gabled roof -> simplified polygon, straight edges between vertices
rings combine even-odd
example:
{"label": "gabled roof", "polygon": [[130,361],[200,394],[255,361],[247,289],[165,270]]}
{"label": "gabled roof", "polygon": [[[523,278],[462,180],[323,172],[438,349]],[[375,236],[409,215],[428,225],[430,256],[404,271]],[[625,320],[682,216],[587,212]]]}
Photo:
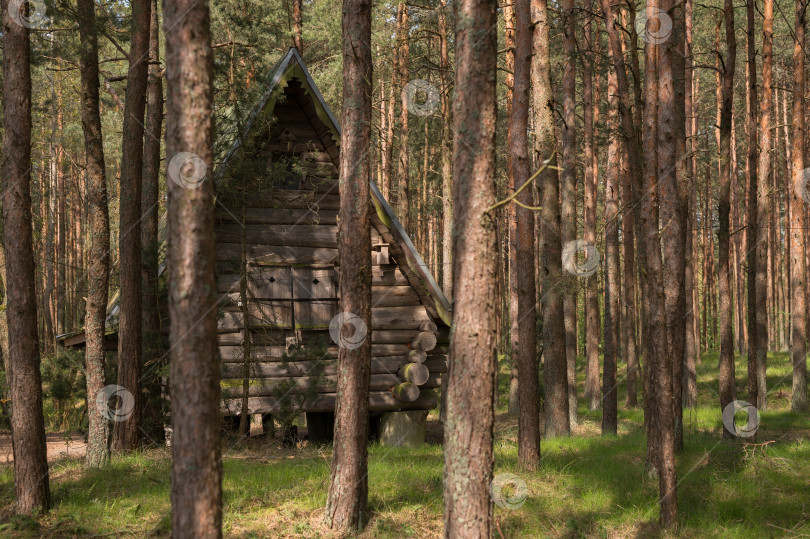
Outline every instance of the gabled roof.
{"label": "gabled roof", "polygon": [[[422,302],[431,314],[449,326],[452,319],[452,308],[427,266],[373,179],[370,179],[371,194],[376,213],[373,217],[373,224],[381,235],[393,244],[392,254],[403,272],[422,298]],[[270,111],[291,79],[296,78],[302,82],[305,92],[312,100],[319,118],[330,130],[335,143],[339,144],[341,132],[340,124],[322,96],[297,49],[293,47],[279,61],[270,73],[268,87],[247,119],[242,136],[236,138],[226,154],[215,175],[215,180],[221,178],[228,166],[229,161],[244,142],[244,138],[250,133],[260,115],[270,107]]]}
{"label": "gabled roof", "polygon": [[[450,326],[452,319],[452,307],[390,206],[383,196],[373,179],[370,179],[371,196],[376,212],[372,219],[373,224],[382,237],[391,243],[391,252],[402,272],[417,292],[423,304],[432,316]],[[222,178],[231,160],[252,130],[261,114],[268,106],[272,109],[290,80],[296,78],[302,82],[306,93],[311,97],[319,118],[330,130],[335,143],[339,146],[341,133],[340,125],[317,87],[297,49],[293,47],[278,61],[271,71],[267,88],[248,117],[241,134],[236,136],[216,169],[213,177],[215,183]],[[108,304],[106,328],[108,335],[117,331],[120,308],[120,291],[115,291]],[[161,218],[159,227],[160,257],[159,276],[165,272],[166,232],[165,214]],[[83,330],[57,336],[56,340],[66,342],[84,334]],[[222,137],[234,135],[225,132]]]}

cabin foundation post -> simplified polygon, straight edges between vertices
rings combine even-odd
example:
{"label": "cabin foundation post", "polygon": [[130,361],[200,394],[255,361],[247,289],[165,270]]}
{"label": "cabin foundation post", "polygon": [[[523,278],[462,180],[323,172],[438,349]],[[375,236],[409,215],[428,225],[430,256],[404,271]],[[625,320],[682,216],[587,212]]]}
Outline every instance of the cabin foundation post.
{"label": "cabin foundation post", "polygon": [[263,434],[263,424],[262,413],[250,414],[249,432],[249,436],[259,436]]}
{"label": "cabin foundation post", "polygon": [[382,414],[380,424],[380,443],[385,446],[392,447],[417,447],[424,444],[425,438],[426,422],[428,414],[428,410],[413,410],[409,411],[386,412]]}

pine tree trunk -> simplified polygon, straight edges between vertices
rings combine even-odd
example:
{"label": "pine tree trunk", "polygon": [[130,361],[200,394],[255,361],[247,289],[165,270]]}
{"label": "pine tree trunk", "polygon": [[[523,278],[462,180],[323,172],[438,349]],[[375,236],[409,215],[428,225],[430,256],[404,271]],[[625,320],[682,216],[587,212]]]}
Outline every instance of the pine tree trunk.
{"label": "pine tree trunk", "polygon": [[440,52],[441,82],[442,137],[441,150],[442,190],[443,229],[442,244],[442,284],[443,291],[448,301],[453,302],[453,261],[452,256],[453,232],[452,225],[453,221],[452,174],[452,142],[451,137],[452,123],[450,98],[448,46],[446,12],[448,8],[447,0],[442,0],[442,4],[439,10],[438,25],[441,42]]}
{"label": "pine tree trunk", "polygon": [[[523,469],[533,470],[540,464],[540,434],[538,400],[538,363],[536,355],[536,299],[534,253],[534,215],[532,210],[512,204],[516,214],[515,236],[513,240],[515,251],[513,259],[517,305],[517,340],[520,345],[515,353],[519,378],[518,388],[519,412],[518,463]],[[530,164],[527,133],[528,129],[530,77],[532,49],[532,35],[530,11],[530,0],[514,0],[515,23],[514,88],[509,126],[510,158],[514,185],[519,189],[530,177]],[[532,191],[525,187],[516,199],[527,207],[532,205]]]}
{"label": "pine tree trunk", "polygon": [[496,87],[497,34],[491,30],[497,25],[497,4],[491,0],[458,0],[453,2],[456,25],[455,31],[456,63],[454,114],[454,204],[454,280],[456,291],[454,305],[454,330],[451,334],[447,413],[444,434],[444,537],[489,538],[493,533],[490,490],[494,461],[493,446],[496,358],[496,289],[497,259],[491,255],[497,250],[493,218],[486,210],[495,202],[495,139],[497,112]]}
{"label": "pine tree trunk", "polygon": [[[757,367],[758,349],[762,342],[758,334],[759,330],[757,310],[758,304],[756,280],[758,273],[758,246],[759,238],[758,189],[759,176],[758,172],[757,123],[757,87],[754,0],[746,0],[747,26],[747,51],[748,113],[746,117],[747,131],[748,214],[747,223],[747,243],[746,247],[747,263],[747,298],[748,316],[747,320],[748,338],[747,358],[748,362],[748,401],[756,406],[759,401],[758,394],[758,372]],[[769,148],[769,135],[765,139]],[[762,97],[770,100],[770,95]],[[767,122],[766,129],[770,128]]]}
{"label": "pine tree trunk", "polygon": [[696,356],[699,352],[698,335],[698,322],[696,314],[698,310],[696,267],[697,207],[697,161],[696,148],[697,125],[695,113],[695,103],[697,95],[695,81],[699,79],[694,76],[694,60],[692,56],[693,22],[693,0],[686,0],[684,8],[684,24],[685,38],[684,42],[685,60],[689,63],[684,69],[684,97],[685,119],[684,126],[690,157],[685,156],[687,169],[685,178],[688,194],[686,233],[685,269],[686,329],[682,384],[682,407],[696,408],[697,400]]}
{"label": "pine tree trunk", "polygon": [[[220,368],[217,351],[216,264],[214,226],[212,167],[213,163],[213,53],[211,48],[209,4],[188,0],[165,0],[164,5],[164,21],[167,94],[166,111],[166,138],[169,240],[168,244],[170,340],[170,392],[172,427],[172,536],[180,538],[221,538],[222,510],[222,473],[220,435]],[[188,152],[197,156],[191,161],[181,152]]]}
{"label": "pine tree trunk", "polygon": [[[343,98],[341,158],[339,251],[340,255],[339,278],[341,311],[350,319],[345,323],[354,328],[356,338],[364,325],[368,333],[359,347],[340,346],[338,361],[337,401],[335,414],[334,449],[330,483],[324,519],[328,527],[346,532],[362,530],[367,520],[368,478],[367,448],[368,432],[368,395],[370,379],[371,271],[369,252],[371,248],[370,225],[369,158],[372,115],[371,0],[343,0]],[[341,332],[351,329],[342,325]]]}
{"label": "pine tree trunk", "polygon": [[614,68],[608,71],[608,130],[610,138],[607,158],[605,192],[605,244],[606,250],[605,275],[604,340],[604,353],[602,411],[601,431],[603,435],[617,433],[617,390],[616,371],[618,362],[619,320],[619,191],[622,149],[618,134],[617,82]]}
{"label": "pine tree trunk", "polygon": [[[781,329],[780,350],[789,350],[790,344],[790,330],[791,326],[790,315],[791,306],[790,295],[790,287],[791,277],[789,264],[791,247],[790,234],[786,231],[785,236],[784,249],[778,248],[778,270],[777,279],[780,295],[779,310],[783,313],[779,316]],[[781,236],[779,230],[788,230],[791,225],[790,218],[791,195],[793,162],[790,130],[791,125],[788,119],[788,92],[782,89],[782,117],[783,135],[785,146],[785,152],[786,174],[778,184],[776,192],[784,193],[784,203],[779,205],[784,207],[784,218],[781,217],[782,211],[777,218],[779,225],[775,230],[776,236]]]}
{"label": "pine tree trunk", "polygon": [[[589,245],[596,245],[597,193],[597,175],[594,133],[594,71],[593,66],[595,54],[592,52],[582,56],[583,71],[583,137],[585,169],[584,174],[584,241]],[[585,398],[591,411],[600,407],[599,352],[600,330],[599,323],[598,272],[587,278],[585,293],[585,329],[586,363]],[[594,35],[591,21],[586,21],[584,28],[585,45],[589,51],[594,48]],[[591,0],[587,0],[586,9],[592,10]]]}
{"label": "pine tree trunk", "polygon": [[[48,352],[54,349],[55,342],[54,338],[57,333],[55,313],[55,303],[54,294],[56,274],[55,257],[55,215],[56,193],[54,180],[51,167],[49,167],[47,180],[43,182],[43,188],[47,184],[47,210],[43,219],[47,222],[44,236],[45,250],[45,283],[43,293],[43,315],[45,330],[45,351]],[[46,173],[43,168],[43,175]],[[43,211],[45,206],[43,203]]]}
{"label": "pine tree trunk", "polygon": [[[627,167],[627,185],[632,189],[623,189],[623,196],[628,196],[632,190],[632,204],[625,200],[625,206],[637,207],[641,196],[641,150],[636,128],[636,120],[632,112],[630,97],[630,87],[625,62],[621,31],[621,18],[618,5],[611,5],[609,0],[601,0],[601,7],[605,22],[605,26],[608,37],[611,57],[616,76],[621,133],[626,154],[624,161]],[[638,243],[638,260],[641,267],[645,266],[644,238],[640,233],[641,229],[639,212],[633,211],[633,218],[634,229],[632,234],[624,238],[635,237]],[[625,242],[625,250],[626,260],[634,260],[633,256],[627,257],[628,246]],[[628,311],[635,307],[628,306]],[[627,267],[624,274],[627,276]],[[635,278],[631,275],[630,281]]]}
{"label": "pine tree trunk", "polygon": [[789,258],[791,313],[791,335],[790,354],[793,367],[793,378],[791,407],[792,411],[804,411],[808,410],[806,357],[807,349],[805,315],[805,240],[804,219],[805,205],[802,195],[807,188],[804,177],[805,123],[804,119],[805,63],[804,53],[806,4],[803,0],[796,0],[795,39],[793,55],[793,83],[792,154],[791,189],[787,192],[791,202],[790,225],[790,254]]}
{"label": "pine tree trunk", "polygon": [[409,106],[408,95],[405,89],[409,83],[410,71],[409,7],[405,2],[399,2],[397,10],[397,58],[398,76],[401,87],[400,100],[401,104],[400,113],[400,138],[397,173],[398,183],[396,200],[399,218],[405,230],[411,233],[410,224],[410,203],[409,178],[410,167],[409,152]]}
{"label": "pine tree trunk", "polygon": [[298,51],[303,57],[304,51],[304,47],[302,31],[302,0],[292,0],[292,18],[294,45],[298,50]]}
{"label": "pine tree trunk", "polygon": [[[162,136],[163,106],[162,75],[160,71],[159,26],[156,0],[152,0],[149,54],[150,62],[147,89],[146,120],[145,126],[141,207],[143,216],[141,232],[142,266],[141,270],[143,295],[142,312],[142,325],[144,345],[143,365],[151,365],[161,357],[161,334],[159,304],[159,285],[158,281],[159,253],[158,225],[160,152]],[[150,428],[163,424],[159,408],[145,410]],[[160,394],[157,384],[153,383],[149,390]]]}
{"label": "pine tree trunk", "polygon": [[[642,293],[646,306],[644,337],[648,394],[646,395],[648,420],[648,463],[657,469],[659,481],[660,525],[666,529],[677,524],[677,501],[674,451],[675,447],[674,432],[672,370],[672,353],[669,345],[667,304],[663,279],[664,273],[659,235],[659,188],[661,166],[666,166],[674,160],[667,152],[671,150],[666,141],[660,140],[661,134],[667,132],[667,125],[660,121],[659,109],[666,110],[673,100],[671,62],[667,56],[671,49],[656,43],[648,37],[654,27],[647,25],[648,39],[645,49],[645,106],[643,123],[644,177],[638,214],[641,220],[640,229],[644,237],[642,250],[644,256],[638,259],[642,276]],[[658,17],[659,3],[655,0],[647,0],[647,21],[655,21]],[[669,93],[661,90],[668,87]]]}
{"label": "pine tree trunk", "polygon": [[533,39],[532,75],[533,104],[535,139],[535,159],[537,163],[548,167],[536,181],[542,186],[541,193],[542,210],[539,216],[541,252],[541,289],[543,324],[545,399],[545,426],[544,433],[546,438],[569,435],[570,428],[563,300],[559,284],[562,277],[562,246],[560,238],[560,179],[556,170],[557,160],[553,96],[550,74],[551,69],[549,35],[551,24],[551,12],[545,0],[531,0],[532,19],[535,23]]}
{"label": "pine tree trunk", "polygon": [[674,441],[676,452],[682,448],[682,392],[683,360],[685,353],[686,323],[685,273],[686,269],[686,213],[688,204],[685,174],[685,154],[683,99],[683,21],[679,18],[683,13],[672,0],[660,0],[660,9],[668,13],[673,12],[671,36],[660,47],[660,59],[658,75],[658,183],[660,200],[661,226],[665,231],[661,236],[665,260],[663,278],[669,329],[668,333],[672,372],[672,412],[674,416]]}
{"label": "pine tree trunk", "polygon": [[102,467],[109,461],[108,435],[109,431],[108,418],[96,404],[97,396],[103,391],[106,384],[105,377],[106,352],[104,346],[105,325],[108,296],[110,265],[109,215],[101,122],[99,108],[99,82],[98,47],[95,23],[95,5],[93,0],[78,0],[78,22],[81,39],[81,71],[82,97],[81,108],[85,147],[91,234],[91,249],[89,262],[87,302],[85,324],[87,340],[85,353],[88,414],[89,423],[86,462],[89,467]]}
{"label": "pine tree trunk", "polygon": [[[636,323],[637,314],[636,301],[636,282],[634,216],[633,210],[634,206],[633,189],[626,138],[621,128],[621,118],[616,125],[620,128],[621,144],[621,185],[622,211],[622,229],[624,264],[622,293],[624,306],[621,326],[622,330],[622,349],[627,364],[626,379],[626,407],[631,408],[637,407],[637,382],[639,365]],[[624,56],[626,49],[625,39],[620,40],[622,55]],[[621,106],[618,100],[616,106]],[[617,74],[617,88],[619,78]],[[614,75],[616,68],[614,64]]]}
{"label": "pine tree trunk", "polygon": [[[718,216],[719,221],[718,240],[718,272],[719,296],[718,313],[721,335],[719,369],[720,404],[722,410],[736,398],[734,352],[732,321],[732,305],[730,271],[730,191],[732,182],[737,180],[733,178],[732,151],[732,128],[734,71],[736,63],[736,39],[735,35],[733,5],[731,0],[725,0],[725,21],[727,50],[722,75],[722,96],[720,112],[720,166]],[[724,436],[729,437],[733,434],[724,428]]]}
{"label": "pine tree trunk", "polygon": [[4,243],[6,253],[6,313],[8,321],[9,354],[7,364],[11,403],[11,421],[16,512],[27,515],[38,509],[47,511],[51,504],[44,424],[37,322],[30,186],[31,168],[31,86],[29,30],[13,20],[8,10],[9,2],[2,2],[3,86],[4,120],[2,174],[4,181],[2,208]]}
{"label": "pine tree trunk", "polygon": [[[577,168],[576,152],[577,148],[576,131],[576,60],[578,56],[576,41],[576,13],[574,0],[562,0],[563,38],[565,61],[563,80],[563,105],[561,169],[560,175],[561,233],[562,249],[576,240],[577,218],[577,188],[576,184]],[[564,311],[568,393],[570,426],[575,428],[578,422],[577,403],[576,363],[577,355],[577,293],[575,289],[565,291],[563,298]]]}
{"label": "pine tree trunk", "polygon": [[[508,414],[513,415],[519,415],[519,396],[518,355],[520,347],[519,336],[519,297],[517,250],[517,204],[511,204],[506,207],[506,215],[508,223],[508,285],[509,294],[508,298],[509,330],[509,356],[511,369],[508,402]],[[519,179],[515,177],[514,166],[515,156],[512,151],[514,130],[513,125],[515,120],[512,108],[514,91],[515,47],[515,28],[516,20],[514,3],[508,3],[503,6],[505,37],[505,47],[506,51],[504,59],[506,73],[504,77],[504,81],[506,88],[506,107],[509,120],[509,128],[507,134],[507,147],[509,151],[507,163],[507,170],[510,191],[515,192],[520,186]]]}
{"label": "pine tree trunk", "polygon": [[133,0],[132,5],[132,37],[123,126],[121,169],[119,260],[120,276],[120,313],[118,347],[118,385],[128,391],[134,401],[131,415],[121,421],[115,422],[113,432],[113,448],[117,450],[133,450],[139,445],[141,438],[142,395],[140,387],[142,353],[141,270],[141,199],[143,156],[144,117],[148,69],[151,0]]}

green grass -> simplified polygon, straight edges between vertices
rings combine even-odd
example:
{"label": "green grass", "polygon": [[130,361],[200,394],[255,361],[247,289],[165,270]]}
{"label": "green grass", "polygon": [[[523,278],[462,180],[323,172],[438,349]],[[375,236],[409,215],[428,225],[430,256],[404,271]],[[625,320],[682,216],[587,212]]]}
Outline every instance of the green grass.
{"label": "green grass", "polygon": [[[810,532],[807,522],[810,498],[810,415],[790,412],[790,367],[785,353],[769,357],[769,410],[762,412],[758,442],[773,441],[765,448],[722,442],[716,375],[717,356],[708,354],[698,367],[699,405],[695,412],[685,411],[685,449],[678,457],[679,536],[688,537],[781,537]],[[645,537],[658,535],[657,481],[647,476],[644,467],[645,444],[641,410],[624,410],[624,385],[620,384],[619,436],[602,438],[599,434],[600,412],[580,407],[580,424],[575,437],[542,441],[542,465],[531,474],[517,469],[516,419],[505,414],[508,374],[506,367],[501,372],[499,412],[496,428],[496,474],[514,473],[527,484],[526,503],[515,509],[494,508],[498,532],[507,537]],[[21,537],[102,534],[127,537],[168,536],[170,527],[169,452],[163,447],[116,458],[104,470],[85,470],[79,461],[64,460],[52,465],[51,480],[55,509],[35,519],[9,518],[13,492],[11,467],[0,467],[0,503],[6,509],[0,523],[0,535]],[[244,442],[226,441],[223,488],[225,536],[234,537],[328,537],[319,524],[329,479],[330,449],[307,446],[283,450],[275,440],[254,439]],[[428,444],[417,450],[394,449],[372,445],[369,454],[369,497],[371,518],[363,537],[440,537],[442,527],[442,446]],[[738,398],[745,399],[745,364],[737,359]],[[580,372],[580,396],[585,380]]]}

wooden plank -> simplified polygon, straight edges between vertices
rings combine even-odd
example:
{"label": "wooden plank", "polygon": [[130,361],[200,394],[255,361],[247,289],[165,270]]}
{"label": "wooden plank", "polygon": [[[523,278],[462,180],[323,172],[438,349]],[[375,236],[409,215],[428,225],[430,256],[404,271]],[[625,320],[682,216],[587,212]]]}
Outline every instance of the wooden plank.
{"label": "wooden plank", "polygon": [[223,214],[230,212],[237,216],[241,215],[241,208],[243,204],[247,208],[297,208],[317,210],[339,210],[339,196],[337,192],[331,193],[316,193],[311,191],[288,189],[282,190],[269,186],[265,188],[259,187],[251,192],[251,196],[245,200],[232,200],[226,192],[218,197],[219,207],[224,206],[228,211],[222,210]]}
{"label": "wooden plank", "polygon": [[[251,362],[281,361],[286,351],[286,346],[254,346],[251,346]],[[242,364],[244,358],[242,345],[235,346],[223,345],[220,340],[219,355],[223,364],[232,363]]]}
{"label": "wooden plank", "polygon": [[[252,356],[257,360],[267,357],[280,359],[286,349],[279,339],[269,339],[270,342],[262,343],[256,334],[263,331],[264,329],[259,330],[252,330],[253,335],[252,340],[253,344],[251,348]],[[220,349],[220,354],[224,361],[235,361],[237,357],[241,359],[241,351],[229,350],[235,345],[242,345],[242,334],[240,332],[231,334],[220,334],[218,338]],[[408,346],[403,344],[372,344],[371,351],[373,358],[377,357],[381,358],[394,357],[404,359],[408,351]],[[339,349],[337,345],[330,345],[326,352],[330,358],[337,358]],[[276,350],[273,352],[261,353],[262,347]]]}
{"label": "wooden plank", "polygon": [[234,332],[232,333],[222,333],[217,336],[217,341],[220,347],[225,346],[241,345],[243,342],[243,332]]}
{"label": "wooden plank", "polygon": [[241,277],[238,273],[217,274],[217,287],[218,293],[223,294],[238,292],[239,290],[239,285]]}
{"label": "wooden plank", "polygon": [[338,300],[311,300],[307,301],[294,301],[295,317],[295,327],[298,329],[328,329],[330,323],[332,319],[338,312]]}
{"label": "wooden plank", "polygon": [[410,344],[414,336],[417,332],[414,330],[376,330],[372,332],[372,343],[387,344]]}
{"label": "wooden plank", "polygon": [[[251,361],[249,365],[250,378],[274,378],[310,376],[319,366],[320,362],[312,360],[294,361],[280,361],[283,351],[279,350],[276,361]],[[371,374],[397,374],[400,368],[406,364],[406,360],[400,357],[380,357],[371,359]],[[244,362],[232,363],[222,363],[221,371],[223,380],[243,378]],[[447,360],[442,356],[432,356],[423,364],[429,372],[438,373],[447,372]],[[337,361],[330,359],[323,368],[323,374],[328,375],[337,374]],[[239,354],[236,359],[242,359]],[[241,348],[237,351],[241,353]]]}
{"label": "wooden plank", "polygon": [[309,189],[316,193],[330,193],[338,190],[338,182],[336,174],[332,175],[332,174],[324,177],[319,175],[308,175],[302,179],[301,186],[302,189]]}
{"label": "wooden plank", "polygon": [[293,342],[296,334],[291,328],[251,327],[250,331],[251,341],[254,347],[265,346],[282,346],[286,347],[290,345],[292,339]]}
{"label": "wooden plank", "polygon": [[248,269],[248,297],[252,299],[271,299],[275,300],[292,299],[292,276],[290,267],[280,266],[251,266]]}
{"label": "wooden plank", "polygon": [[383,307],[372,309],[372,329],[418,329],[422,322],[431,319],[422,305],[417,306],[395,307]]}
{"label": "wooden plank", "polygon": [[[277,128],[282,127],[284,128],[279,134],[282,132],[286,133],[287,131],[297,139],[308,141],[312,144],[320,146],[315,130],[307,120],[302,112],[297,118],[286,121],[282,123],[278,124]],[[292,111],[287,110],[286,114],[293,116],[296,114]],[[274,109],[274,116],[276,112]],[[278,104],[276,108],[278,110]]]}
{"label": "wooden plank", "polygon": [[419,305],[420,301],[416,292],[411,286],[401,285],[399,286],[372,286],[372,308],[380,307],[399,306]]}
{"label": "wooden plank", "polygon": [[[255,265],[288,265],[293,263],[308,264],[327,264],[338,260],[338,248],[299,247],[291,246],[246,245],[248,264]],[[218,260],[227,263],[218,265],[218,271],[222,273],[238,273],[241,266],[241,246],[237,243],[229,243],[217,242],[216,247]]]}
{"label": "wooden plank", "polygon": [[217,331],[220,333],[239,331],[244,327],[244,317],[241,312],[223,311],[219,313],[217,321]]}
{"label": "wooden plank", "polygon": [[260,225],[245,225],[244,230],[241,225],[224,223],[216,227],[216,241],[226,243],[240,243],[244,232],[245,242],[252,245],[286,245],[300,247],[316,247],[337,248],[337,226],[329,225],[281,225],[273,227],[268,227]]}
{"label": "wooden plank", "polygon": [[[322,375],[317,377],[288,377],[251,379],[248,391],[249,397],[270,396],[276,395],[281,391],[286,394],[295,395],[303,394],[315,391],[319,393],[331,393],[337,390],[337,375]],[[387,391],[402,384],[403,380],[396,374],[375,374],[370,376],[369,391]],[[222,398],[236,398],[244,395],[242,385],[233,385],[233,387],[222,387]],[[421,387],[428,389],[440,388],[441,376],[435,373],[432,377],[428,377]],[[413,391],[408,393],[413,396]]]}
{"label": "wooden plank", "polygon": [[294,299],[337,299],[337,273],[335,268],[318,268],[296,267],[292,269],[292,287]]}
{"label": "wooden plank", "polygon": [[389,265],[385,266],[377,266],[372,268],[372,286],[408,286],[409,282],[404,274],[394,265]]}
{"label": "wooden plank", "polygon": [[[245,208],[244,224],[285,225],[294,225],[298,224],[311,225],[337,225],[338,210],[301,208],[269,208]],[[242,219],[241,214],[233,214],[222,211],[216,214],[216,222],[224,224],[238,222]]]}
{"label": "wooden plank", "polygon": [[[428,410],[436,407],[438,400],[434,391],[422,391],[418,400],[412,403],[403,403],[399,401],[388,391],[369,393],[369,411],[386,411],[416,409],[423,409]],[[303,412],[331,412],[335,410],[336,393],[322,394],[306,402],[300,397],[291,399],[290,405]],[[281,411],[281,407],[274,397],[253,397],[248,399],[248,414],[267,413],[276,414]],[[221,410],[224,415],[238,415],[241,411],[242,399],[229,399],[222,402]]]}
{"label": "wooden plank", "polygon": [[292,303],[289,301],[265,301],[253,300],[248,302],[247,309],[250,325],[254,326],[276,328],[292,328],[293,324],[293,316]]}

